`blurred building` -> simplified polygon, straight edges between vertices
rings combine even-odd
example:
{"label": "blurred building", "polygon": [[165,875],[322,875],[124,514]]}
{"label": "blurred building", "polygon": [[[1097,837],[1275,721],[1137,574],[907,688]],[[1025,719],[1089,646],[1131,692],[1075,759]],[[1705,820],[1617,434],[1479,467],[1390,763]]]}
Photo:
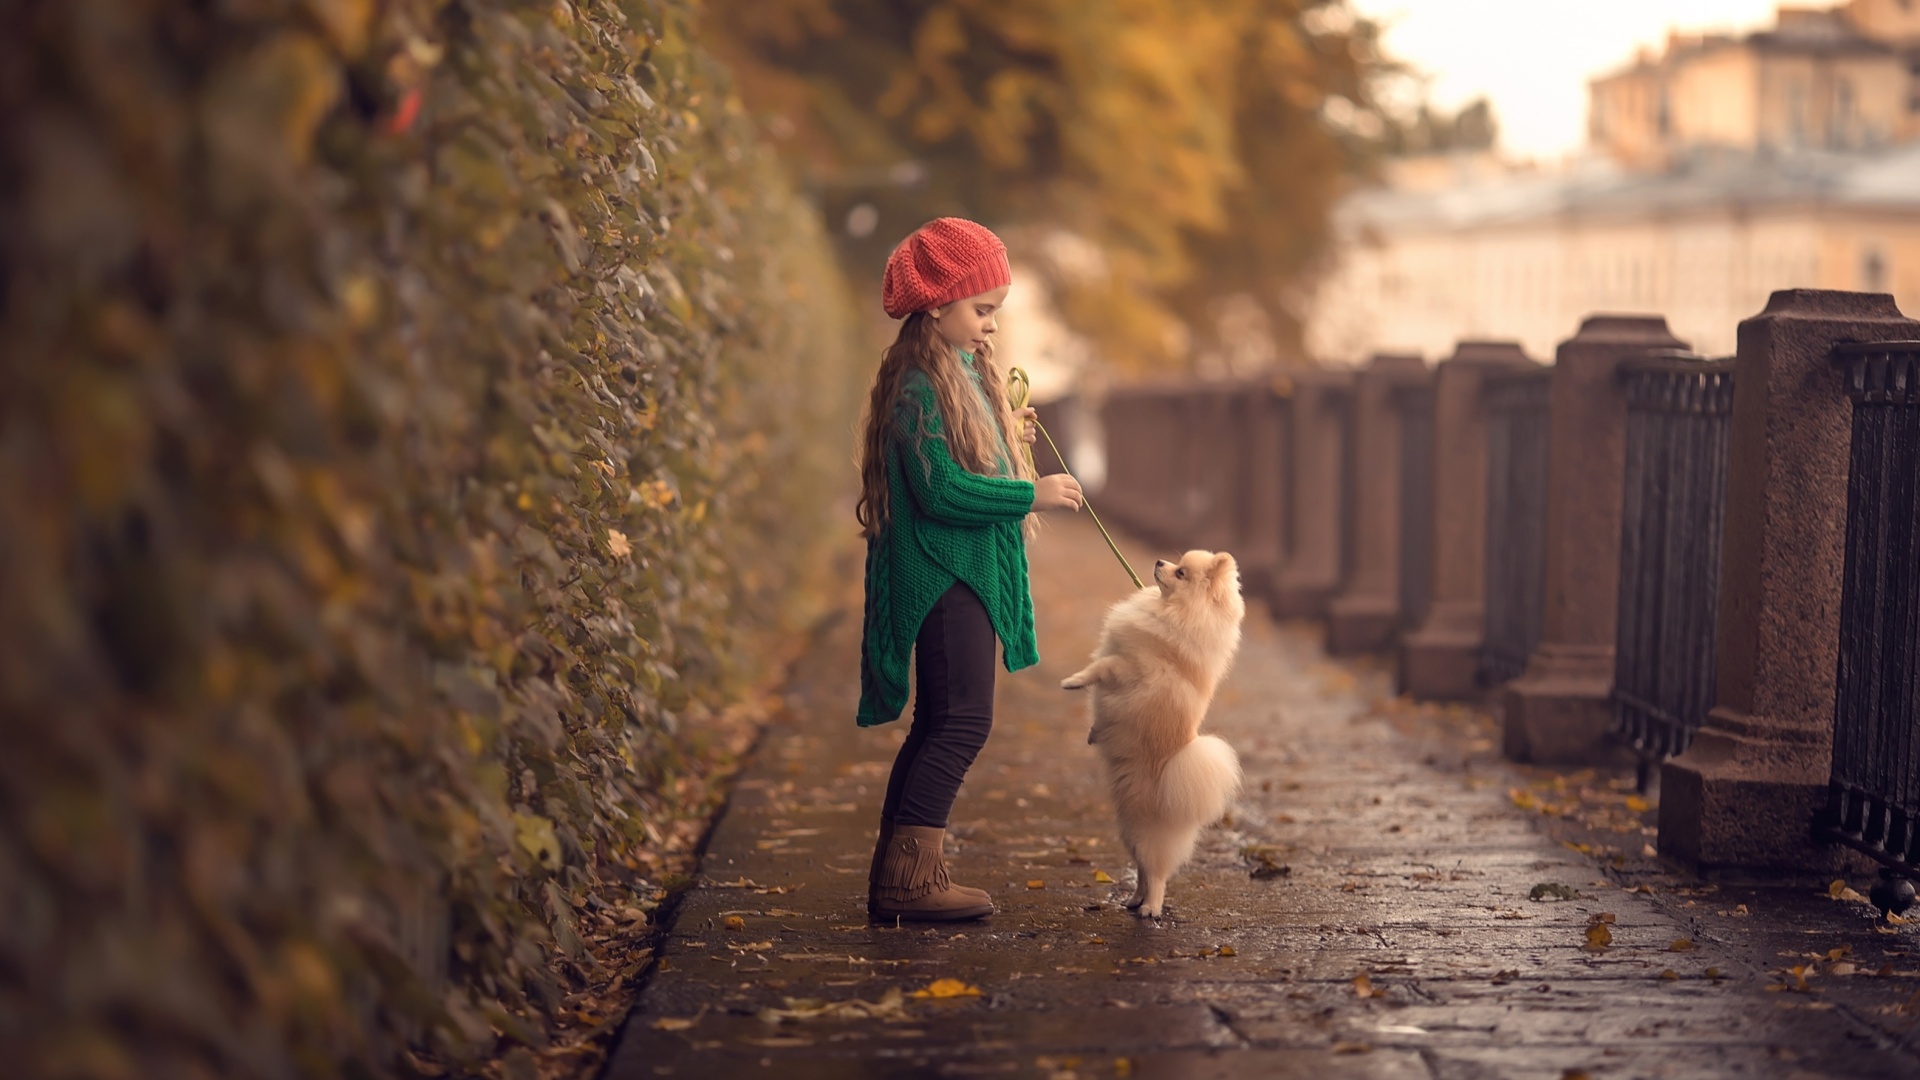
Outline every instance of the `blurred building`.
{"label": "blurred building", "polygon": [[1516,337],[1543,358],[1588,313],[1601,310],[1659,312],[1702,352],[1730,353],[1737,321],[1757,311],[1774,288],[1819,287],[1892,292],[1908,312],[1920,312],[1920,0],[1858,0],[1834,9],[1781,7],[1773,28],[1746,35],[1670,35],[1666,49],[1592,82],[1589,133],[1593,155],[1553,172],[1512,168],[1482,154],[1393,162],[1380,186],[1349,196],[1336,215],[1340,246],[1306,316],[1306,346],[1322,360],[1353,362],[1374,351],[1408,348],[1439,356],[1462,336]]}

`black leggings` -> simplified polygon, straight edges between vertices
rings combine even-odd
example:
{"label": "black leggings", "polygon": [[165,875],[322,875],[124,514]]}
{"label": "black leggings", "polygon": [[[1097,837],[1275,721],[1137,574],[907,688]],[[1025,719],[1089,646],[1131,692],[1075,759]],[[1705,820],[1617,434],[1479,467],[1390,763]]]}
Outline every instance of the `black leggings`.
{"label": "black leggings", "polygon": [[936,602],[922,624],[915,642],[915,704],[912,728],[894,763],[883,807],[883,818],[902,825],[944,828],[963,778],[989,736],[993,718],[996,636],[988,613],[979,598],[965,585],[957,582]]}

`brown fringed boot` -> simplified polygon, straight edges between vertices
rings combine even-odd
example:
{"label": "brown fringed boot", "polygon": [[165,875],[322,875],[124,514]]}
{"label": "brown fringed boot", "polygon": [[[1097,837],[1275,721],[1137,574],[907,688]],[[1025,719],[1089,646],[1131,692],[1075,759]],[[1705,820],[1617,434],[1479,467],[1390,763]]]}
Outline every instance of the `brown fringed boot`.
{"label": "brown fringed boot", "polygon": [[873,920],[952,921],[979,918],[993,913],[994,907],[986,892],[952,884],[942,855],[945,830],[928,827],[897,825],[883,821],[881,839],[870,881],[869,914]]}

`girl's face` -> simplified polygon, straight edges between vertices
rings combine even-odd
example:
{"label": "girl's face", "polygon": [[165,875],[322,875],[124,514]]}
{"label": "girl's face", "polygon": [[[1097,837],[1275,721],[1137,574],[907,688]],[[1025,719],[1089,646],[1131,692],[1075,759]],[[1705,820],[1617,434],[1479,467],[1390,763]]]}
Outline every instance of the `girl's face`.
{"label": "girl's face", "polygon": [[937,331],[942,338],[960,350],[977,354],[996,331],[995,314],[1004,303],[1010,288],[1004,285],[995,289],[932,309],[929,313],[934,320]]}

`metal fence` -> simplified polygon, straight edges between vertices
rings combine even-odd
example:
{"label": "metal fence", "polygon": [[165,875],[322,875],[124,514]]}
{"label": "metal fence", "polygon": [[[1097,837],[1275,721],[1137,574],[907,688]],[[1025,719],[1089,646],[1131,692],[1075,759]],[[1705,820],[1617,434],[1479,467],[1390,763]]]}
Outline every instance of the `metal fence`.
{"label": "metal fence", "polygon": [[1489,685],[1506,681],[1520,675],[1542,634],[1550,369],[1491,376],[1484,391],[1488,440],[1485,637],[1481,652],[1480,678]]}
{"label": "metal fence", "polygon": [[1622,370],[1627,410],[1613,705],[1613,735],[1640,755],[1643,788],[1652,762],[1681,753],[1688,747],[1714,702],[1715,643],[1734,362],[1673,356],[1629,363]]}
{"label": "metal fence", "polygon": [[1411,630],[1424,620],[1431,599],[1434,515],[1434,390],[1430,384],[1400,386],[1393,391],[1400,416],[1401,449],[1399,505],[1398,606],[1401,631]]}
{"label": "metal fence", "polygon": [[1844,365],[1853,408],[1832,772],[1827,804],[1816,823],[1827,836],[1864,852],[1893,869],[1920,877],[1920,651],[1920,341],[1840,346],[1834,360]]}

